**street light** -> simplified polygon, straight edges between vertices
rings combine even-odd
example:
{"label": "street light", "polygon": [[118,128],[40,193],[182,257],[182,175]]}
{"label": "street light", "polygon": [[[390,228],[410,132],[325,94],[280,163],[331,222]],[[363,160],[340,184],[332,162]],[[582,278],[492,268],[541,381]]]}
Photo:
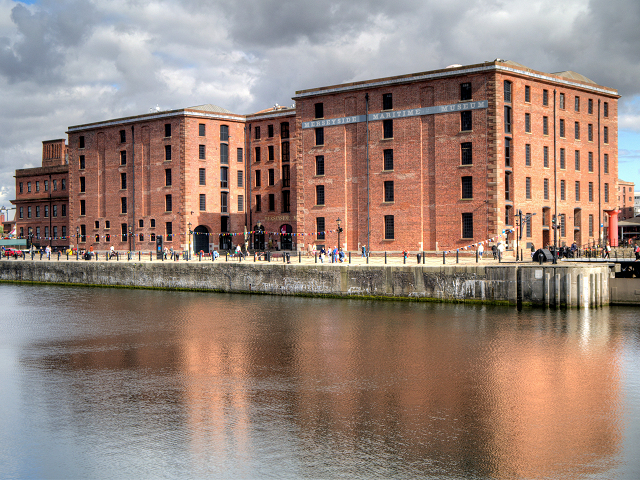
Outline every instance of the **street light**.
{"label": "street light", "polygon": [[78,260],[79,256],[79,244],[78,246],[79,238],[79,228],[77,225],[76,230],[76,260]]}
{"label": "street light", "polygon": [[191,236],[193,232],[191,231],[192,223],[190,222],[186,225],[188,225],[189,232],[188,251],[188,259],[191,259]]}
{"label": "street light", "polygon": [[129,250],[131,253],[132,243],[132,227],[130,224],[128,228],[129,244]]}
{"label": "street light", "polygon": [[341,246],[340,239],[340,235],[343,230],[341,227],[341,219],[339,218],[335,221],[337,222],[338,242],[338,247],[340,250]]}

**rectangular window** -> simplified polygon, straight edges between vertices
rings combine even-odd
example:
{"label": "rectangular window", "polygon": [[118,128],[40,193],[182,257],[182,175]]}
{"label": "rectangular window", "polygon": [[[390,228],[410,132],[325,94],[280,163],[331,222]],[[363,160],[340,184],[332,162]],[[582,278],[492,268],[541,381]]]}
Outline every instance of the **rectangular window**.
{"label": "rectangular window", "polygon": [[547,116],[543,116],[543,135],[547,135],[549,134],[548,125],[548,118]]}
{"label": "rectangular window", "polygon": [[172,149],[171,145],[165,145],[165,161],[171,161],[172,157]]}
{"label": "rectangular window", "polygon": [[526,213],[526,235],[529,239],[532,235],[532,217],[531,213]]}
{"label": "rectangular window", "polygon": [[269,169],[268,172],[268,185],[270,186],[274,186],[275,184],[275,170],[273,169]]}
{"label": "rectangular window", "polygon": [[531,177],[526,177],[526,186],[525,184],[526,192],[526,199],[531,199]]}
{"label": "rectangular window", "polygon": [[261,187],[261,172],[260,170],[256,170],[255,173],[255,186],[257,187]]}
{"label": "rectangular window", "polygon": [[531,166],[531,145],[529,144],[525,144],[525,166]]}
{"label": "rectangular window", "polygon": [[282,168],[282,187],[285,188],[289,188],[290,186],[290,166],[288,165],[283,165]]}
{"label": "rectangular window", "polygon": [[609,185],[608,183],[604,183],[604,202],[607,203],[609,202]]}
{"label": "rectangular window", "polygon": [[200,194],[199,197],[199,210],[202,211],[206,211],[206,194]]}
{"label": "rectangular window", "polygon": [[261,195],[256,195],[255,198],[255,211],[257,212],[261,212]]}
{"label": "rectangular window", "polygon": [[199,136],[204,137],[206,134],[206,125],[201,123],[199,125]]}
{"label": "rectangular window", "polygon": [[221,167],[220,170],[220,188],[228,188],[228,168],[226,167]]}
{"label": "rectangular window", "polygon": [[316,205],[324,205],[325,200],[324,193],[324,185],[317,185],[316,188]]}
{"label": "rectangular window", "polygon": [[282,142],[281,145],[281,156],[282,162],[286,163],[290,161],[290,155],[289,142]]}
{"label": "rectangular window", "polygon": [[566,137],[565,136],[565,123],[564,119],[559,119],[559,136],[562,138]]}
{"label": "rectangular window", "polygon": [[[54,204],[52,207],[52,215],[54,218],[58,216],[58,206]],[[22,214],[21,217],[22,219]]]}
{"label": "rectangular window", "polygon": [[274,135],[274,131],[273,124],[269,124],[268,127],[268,138],[272,138]]}
{"label": "rectangular window", "polygon": [[560,200],[563,201],[565,200],[565,180],[561,180],[560,183]]}
{"label": "rectangular window", "polygon": [[588,99],[588,114],[593,114],[593,101],[592,99]]}
{"label": "rectangular window", "polygon": [[530,115],[529,113],[525,113],[524,124],[524,128],[526,133],[531,133],[531,128]]}
{"label": "rectangular window", "polygon": [[320,118],[324,118],[323,103],[315,103],[314,107],[315,113],[315,117],[316,119]]}
{"label": "rectangular window", "polygon": [[275,211],[275,196],[274,194],[270,194],[268,195],[269,211]]}
{"label": "rectangular window", "polygon": [[318,240],[324,240],[325,238],[325,218],[323,217],[317,217],[316,220],[316,235]]}
{"label": "rectangular window", "polygon": [[472,98],[472,93],[471,84],[470,82],[466,82],[461,84],[460,85],[460,100],[462,101],[471,100]]}
{"label": "rectangular window", "polygon": [[84,193],[85,191],[85,177],[79,177],[79,189],[80,193]]}
{"label": "rectangular window", "polygon": [[226,166],[229,162],[229,145],[225,143],[221,143],[220,146],[220,164],[225,164]]}
{"label": "rectangular window", "polygon": [[511,103],[512,99],[512,82],[505,80],[503,84],[504,88],[504,102],[509,103]]}
{"label": "rectangular window", "polygon": [[504,129],[505,133],[511,133],[512,129],[512,125],[511,112],[512,112],[511,107],[505,105],[504,110]]}
{"label": "rectangular window", "polygon": [[594,218],[592,214],[590,214],[589,217],[589,237],[593,237],[593,230]]}
{"label": "rectangular window", "polygon": [[244,196],[242,195],[238,195],[237,200],[237,211],[239,212],[243,212],[244,210]]}
{"label": "rectangular window", "polygon": [[505,205],[505,225],[513,225],[513,207],[509,205]]}
{"label": "rectangular window", "polygon": [[165,138],[171,137],[172,135],[171,128],[171,124],[165,124],[164,128],[165,132]]}
{"label": "rectangular window", "polygon": [[543,95],[542,102],[543,106],[548,106],[549,102],[548,101],[548,91],[547,89],[543,89]]}
{"label": "rectangular window", "polygon": [[290,137],[289,130],[289,122],[283,122],[279,125],[281,126],[281,139],[287,139]]}
{"label": "rectangular window", "polygon": [[609,173],[609,156],[608,154],[604,154],[603,160],[604,166],[603,164],[604,173],[607,174]]}
{"label": "rectangular window", "polygon": [[462,213],[462,238],[469,239],[473,239],[473,213]]}
{"label": "rectangular window", "polygon": [[608,128],[609,127],[605,126],[603,128],[603,142],[606,144],[610,143],[609,142]]}
{"label": "rectangular window", "polygon": [[314,173],[318,176],[324,175],[325,174],[324,165],[324,156],[320,155],[321,156],[316,156],[316,173]]}
{"label": "rectangular window", "polygon": [[243,172],[242,170],[238,170],[237,173],[237,186],[238,188],[242,188],[244,187],[244,183]]}
{"label": "rectangular window", "polygon": [[575,98],[575,112],[579,112],[580,110],[580,98],[581,97],[577,96]]}
{"label": "rectangular window", "polygon": [[392,240],[395,238],[394,235],[394,216],[392,215],[387,215],[385,216],[384,217],[384,230],[385,240]]}
{"label": "rectangular window", "polygon": [[324,145],[324,128],[322,127],[317,127],[319,128],[315,128],[315,144],[318,145]]}
{"label": "rectangular window", "polygon": [[27,182],[27,192],[30,193],[31,191],[31,182]]}
{"label": "rectangular window", "polygon": [[391,119],[386,119],[388,120],[383,120],[383,138],[387,139],[392,138],[393,138],[393,120]]}
{"label": "rectangular window", "polygon": [[80,149],[86,148],[85,147],[85,137],[83,136],[79,136],[79,144],[78,144]]}
{"label": "rectangular window", "polygon": [[166,196],[165,194],[165,211],[172,211],[172,196],[171,194],[167,194]]}
{"label": "rectangular window", "polygon": [[23,182],[20,182],[19,185],[19,193],[22,194],[23,192]]}
{"label": "rectangular window", "polygon": [[255,157],[254,161],[256,162],[260,162],[261,160],[261,149],[260,147],[256,147],[255,150]]}
{"label": "rectangular window", "polygon": [[220,125],[220,141],[223,142],[228,142],[229,138],[229,129],[228,125]]}
{"label": "rectangular window", "polygon": [[562,148],[560,150],[560,169],[566,169],[566,157],[565,150],[566,149]]}
{"label": "rectangular window", "polygon": [[566,235],[566,219],[565,214],[560,214],[559,217],[560,235],[561,237],[565,237]]}
{"label": "rectangular window", "polygon": [[593,202],[593,182],[589,182],[588,189],[589,202]]}
{"label": "rectangular window", "polygon": [[575,169],[576,171],[580,171],[580,151],[576,150],[575,151]]}
{"label": "rectangular window", "polygon": [[204,168],[200,168],[199,171],[199,185],[204,186],[206,185],[206,169]]}
{"label": "rectangular window", "polygon": [[391,93],[386,93],[382,95],[382,101],[383,107],[382,105],[382,110],[392,110],[393,108],[392,95]]}
{"label": "rectangular window", "polygon": [[35,183],[35,191],[38,192],[40,191],[39,184],[41,182],[37,181]]}
{"label": "rectangular window", "polygon": [[565,109],[565,95],[564,93],[560,93],[559,96],[559,108],[561,109]]}
{"label": "rectangular window", "polygon": [[228,213],[228,192],[221,192],[221,203],[220,201],[221,207],[221,213]]}
{"label": "rectangular window", "polygon": [[[472,142],[462,142],[461,145],[461,165],[472,165],[473,163],[472,146]],[[391,151],[391,163],[392,169],[386,169],[386,156],[385,159],[385,170],[390,170],[393,169],[393,151]]]}
{"label": "rectangular window", "polygon": [[609,116],[608,107],[608,102],[604,102],[603,105],[603,115],[605,118]]}
{"label": "rectangular window", "polygon": [[505,137],[505,166],[510,168],[511,164],[511,139],[507,137],[506,139]]}
{"label": "rectangular window", "polygon": [[592,142],[593,140],[593,126],[592,124],[588,124],[588,141]]}
{"label": "rectangular window", "polygon": [[171,186],[172,184],[172,173],[171,169],[165,169],[165,186]]}
{"label": "rectangular window", "polygon": [[463,176],[461,179],[461,187],[462,199],[473,199],[473,176]]}
{"label": "rectangular window", "polygon": [[44,190],[46,193],[49,189],[48,182],[48,180],[44,180]]}
{"label": "rectangular window", "polygon": [[[139,221],[139,228],[143,228],[144,226],[144,221],[145,220],[141,219]],[[97,220],[95,223],[95,228],[99,228],[99,223]]]}
{"label": "rectangular window", "polygon": [[575,124],[575,140],[579,140],[580,138],[580,126],[579,122],[576,121]]}
{"label": "rectangular window", "polygon": [[471,131],[472,129],[472,112],[470,111],[462,111],[461,114],[461,131]]}
{"label": "rectangular window", "polygon": [[268,161],[274,161],[275,157],[274,150],[274,146],[268,146]]}
{"label": "rectangular window", "polygon": [[[53,191],[57,191],[57,180],[53,180]],[[22,192],[22,183],[21,185],[21,194]]]}
{"label": "rectangular window", "polygon": [[525,86],[525,101],[526,103],[530,103],[531,99],[530,94],[530,86],[526,85],[528,86]]}
{"label": "rectangular window", "polygon": [[126,165],[127,161],[127,152],[124,150],[120,152],[120,165]]}
{"label": "rectangular window", "polygon": [[579,181],[575,181],[575,201],[578,202],[580,201],[580,183]]}
{"label": "rectangular window", "polygon": [[511,172],[505,172],[505,200],[512,200],[511,195],[511,188],[512,184],[511,179]]}
{"label": "rectangular window", "polygon": [[199,145],[199,159],[206,159],[206,145]]}
{"label": "rectangular window", "polygon": [[61,207],[61,215],[62,217],[66,217],[66,209],[67,205],[66,204],[62,204]]}
{"label": "rectangular window", "polygon": [[66,226],[62,226],[61,231],[62,238],[66,238],[67,235]]}
{"label": "rectangular window", "polygon": [[121,213],[127,213],[127,198],[125,197],[121,197]]}
{"label": "rectangular window", "polygon": [[394,182],[392,181],[384,181],[384,202],[394,202]]}
{"label": "rectangular window", "polygon": [[261,138],[260,127],[258,126],[256,126],[254,131],[255,133],[255,139],[258,140]]}
{"label": "rectangular window", "polygon": [[27,208],[27,218],[32,218],[32,208],[33,207],[29,206]]}
{"label": "rectangular window", "polygon": [[126,174],[125,172],[121,172],[120,177],[121,175],[121,189],[123,189],[123,190],[127,188],[127,179]]}
{"label": "rectangular window", "polygon": [[237,148],[237,163],[243,163],[244,158],[243,157],[243,149],[241,148]]}
{"label": "rectangular window", "polygon": [[122,223],[121,226],[121,238],[122,242],[126,242],[127,240],[127,225],[126,223]]}
{"label": "rectangular window", "polygon": [[54,239],[58,239],[58,228],[57,226],[53,226],[53,237]]}
{"label": "rectangular window", "polygon": [[23,217],[24,213],[24,207],[19,207],[19,218],[25,218]]}
{"label": "rectangular window", "polygon": [[589,152],[588,155],[588,170],[591,174],[594,170],[593,153],[594,152]]}
{"label": "rectangular window", "polygon": [[288,190],[283,190],[282,193],[282,206],[281,204],[282,209],[282,213],[290,213],[290,191]]}
{"label": "rectangular window", "polygon": [[543,183],[543,193],[544,197],[542,197],[546,200],[549,200],[549,180],[548,178],[544,178]]}
{"label": "rectangular window", "polygon": [[126,141],[126,131],[124,130],[120,130],[120,143],[125,143]]}
{"label": "rectangular window", "polygon": [[549,168],[549,148],[548,146],[544,146],[543,149],[543,164],[544,168]]}
{"label": "rectangular window", "polygon": [[166,236],[166,241],[172,241],[172,235],[173,237],[172,228],[172,222],[166,222],[165,230]]}

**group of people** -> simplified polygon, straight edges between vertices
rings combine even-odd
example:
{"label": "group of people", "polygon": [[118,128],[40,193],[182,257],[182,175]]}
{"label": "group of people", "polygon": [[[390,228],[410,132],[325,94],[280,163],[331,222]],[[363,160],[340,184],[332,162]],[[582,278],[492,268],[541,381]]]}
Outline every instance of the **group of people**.
{"label": "group of people", "polygon": [[340,263],[344,262],[345,258],[345,254],[341,247],[339,249],[336,245],[333,249],[330,249],[328,254],[324,247],[321,247],[319,253],[320,263],[324,263],[325,256],[330,255],[331,263]]}
{"label": "group of people", "polygon": [[[498,242],[496,245],[495,243],[491,246],[491,250],[494,260],[501,259],[504,253],[505,249],[505,244],[502,242]],[[477,249],[479,259],[482,260],[484,252],[484,247],[483,243],[480,243]]]}

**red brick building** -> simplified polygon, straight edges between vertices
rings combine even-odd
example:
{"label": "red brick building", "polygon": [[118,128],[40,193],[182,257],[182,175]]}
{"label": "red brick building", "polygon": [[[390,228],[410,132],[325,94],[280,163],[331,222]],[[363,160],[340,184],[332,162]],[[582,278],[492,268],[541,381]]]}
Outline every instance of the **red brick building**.
{"label": "red brick building", "polygon": [[311,245],[338,245],[338,222],[342,228],[340,244],[351,251],[368,245],[374,251],[473,249],[479,241],[506,239],[513,245],[522,211],[522,247],[541,246],[555,243],[584,245],[608,239],[617,244],[617,194],[617,91],[598,85],[576,72],[542,73],[505,60],[466,66],[457,65],[435,71],[297,91],[295,108],[274,107],[251,115],[238,115],[211,104],[69,127],[69,234],[84,248],[152,250],[160,237],[175,250],[207,251],[247,243],[254,248],[308,249]]}
{"label": "red brick building", "polygon": [[635,216],[635,202],[634,183],[625,181],[618,179],[617,196],[617,205],[620,212],[618,215],[618,220],[624,220],[636,217]]}
{"label": "red brick building", "polygon": [[42,167],[22,169],[16,170],[16,199],[10,202],[16,207],[15,221],[17,238],[27,238],[28,245],[32,244],[37,247],[44,247],[49,245],[53,248],[61,249],[70,245],[68,208],[69,204],[68,173],[68,156],[67,147],[64,139],[43,141]]}
{"label": "red brick building", "polygon": [[534,215],[523,226],[523,242],[540,246],[554,243],[553,218],[557,218],[558,244],[598,242],[599,226],[607,221],[606,211],[615,212],[617,173],[617,92],[570,71],[553,74],[536,72],[514,62],[496,61],[476,65],[451,67],[436,71],[299,91],[296,96],[299,138],[298,201],[298,228],[307,233],[325,225],[333,231],[325,243],[337,244],[336,225],[339,217],[345,230],[341,243],[351,251],[369,243],[371,250],[415,250],[460,249],[497,236],[516,227],[516,211]]}

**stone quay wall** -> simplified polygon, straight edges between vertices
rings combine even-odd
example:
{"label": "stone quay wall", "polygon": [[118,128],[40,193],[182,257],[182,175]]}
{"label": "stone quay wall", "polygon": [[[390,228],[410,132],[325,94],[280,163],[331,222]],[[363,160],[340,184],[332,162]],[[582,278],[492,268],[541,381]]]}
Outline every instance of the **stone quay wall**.
{"label": "stone quay wall", "polygon": [[478,303],[551,307],[592,307],[610,304],[609,281],[612,274],[610,266],[565,264],[553,265],[527,265],[505,264],[493,266],[439,266],[315,265],[237,263],[135,262],[1,261],[0,266],[0,281],[97,286],[170,289],[287,295],[324,296],[352,298],[380,298],[451,302],[474,302]]}

